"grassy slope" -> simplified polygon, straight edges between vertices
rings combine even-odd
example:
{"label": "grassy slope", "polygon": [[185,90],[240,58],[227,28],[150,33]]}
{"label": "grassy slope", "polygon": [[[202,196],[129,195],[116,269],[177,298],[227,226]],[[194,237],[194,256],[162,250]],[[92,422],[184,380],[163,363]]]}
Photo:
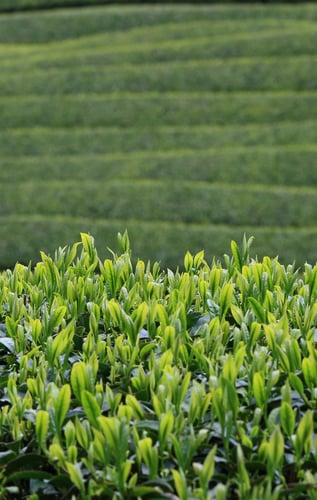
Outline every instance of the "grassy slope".
{"label": "grassy slope", "polygon": [[77,240],[79,231],[91,231],[100,243],[114,244],[116,232],[128,227],[136,254],[172,266],[177,265],[186,249],[196,251],[203,247],[211,254],[222,255],[231,238],[240,239],[244,231],[256,235],[255,250],[259,253],[279,254],[283,260],[316,260],[317,229],[315,225],[317,175],[314,171],[317,161],[316,135],[317,79],[315,47],[317,39],[317,6],[296,6],[203,6],[107,7],[0,16],[0,163],[0,194],[1,198],[0,261],[2,266],[11,265],[17,260],[36,259],[40,248],[50,251],[59,245]]}

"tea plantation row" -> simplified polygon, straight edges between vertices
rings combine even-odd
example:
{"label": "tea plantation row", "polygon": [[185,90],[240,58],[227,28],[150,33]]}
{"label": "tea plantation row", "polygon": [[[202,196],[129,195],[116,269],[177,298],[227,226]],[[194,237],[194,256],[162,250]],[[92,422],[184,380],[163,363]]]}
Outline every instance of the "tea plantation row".
{"label": "tea plantation row", "polygon": [[[317,200],[314,188],[272,187],[257,185],[244,186],[218,183],[208,183],[197,181],[172,180],[167,178],[162,180],[128,180],[121,179],[108,181],[104,187],[100,190],[100,181],[85,181],[79,191],[77,181],[50,181],[48,187],[45,180],[34,182],[0,186],[0,192],[3,216],[12,214],[30,216],[38,213],[44,216],[58,216],[62,206],[65,214],[69,213],[73,217],[85,218],[88,213],[92,218],[102,220],[105,213],[108,219],[121,221],[124,213],[126,223],[135,220],[151,222],[207,224],[212,220],[217,224],[226,224],[234,226],[247,226],[251,212],[255,225],[286,226],[301,227],[302,220],[312,221],[317,210]],[[131,205],[131,199],[138,201]],[[168,181],[169,189],[164,189]],[[292,205],[288,202],[291,197]]]}
{"label": "tea plantation row", "polygon": [[[47,9],[59,7],[72,7],[89,6],[115,4],[130,4],[129,0],[2,0],[0,7],[0,11],[7,12],[23,10],[42,9]],[[169,3],[167,4],[175,3],[175,4],[183,2],[180,0],[160,0],[158,3],[157,0],[134,0],[133,3],[138,4],[147,3],[151,4],[162,3],[160,4]],[[192,4],[198,3],[199,4],[204,3],[202,0],[190,0]],[[218,3],[230,3],[230,0],[218,0]],[[212,0],[205,0],[206,4],[211,3]],[[288,0],[288,2],[296,2],[296,0]],[[273,2],[276,0],[266,0],[269,2]],[[242,0],[248,2],[249,0]],[[282,2],[287,0],[281,0]]]}
{"label": "tea plantation row", "polygon": [[283,261],[316,261],[317,235],[315,198],[317,153],[316,145],[317,75],[316,71],[317,7],[311,3],[299,6],[236,6],[146,6],[102,7],[0,15],[0,130],[1,186],[0,267],[12,266],[16,260],[36,260],[40,249],[51,251],[58,245],[72,243],[81,231],[92,232],[100,245],[105,238],[113,245],[116,232],[128,228],[136,251],[145,258],[161,260],[162,264],[177,267],[180,258],[189,247],[193,252],[203,248],[211,255],[222,256],[231,238],[239,239],[245,231],[256,235],[255,253],[279,254]]}

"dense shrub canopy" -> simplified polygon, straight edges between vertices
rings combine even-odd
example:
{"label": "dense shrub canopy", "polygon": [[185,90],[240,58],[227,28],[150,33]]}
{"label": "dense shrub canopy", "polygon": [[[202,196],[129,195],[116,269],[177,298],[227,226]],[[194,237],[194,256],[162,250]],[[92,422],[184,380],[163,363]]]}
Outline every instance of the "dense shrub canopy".
{"label": "dense shrub canopy", "polygon": [[277,259],[252,259],[249,254],[252,239],[244,239],[241,249],[231,242],[232,256],[225,256],[223,265],[216,261],[208,264],[202,251],[196,254],[186,253],[182,271],[161,270],[158,264],[132,263],[127,233],[118,236],[119,252],[100,260],[92,236],[82,234],[81,241],[71,247],[59,248],[53,257],[43,253],[34,268],[18,265],[0,275],[0,492],[1,498],[39,498],[66,499],[73,495],[82,499],[102,498],[135,499],[143,498],[207,500],[215,499],[268,500],[288,497],[316,499],[316,440],[314,417],[316,407],[317,367],[316,342],[317,287],[317,266],[306,265],[300,273],[292,265],[282,266]]}

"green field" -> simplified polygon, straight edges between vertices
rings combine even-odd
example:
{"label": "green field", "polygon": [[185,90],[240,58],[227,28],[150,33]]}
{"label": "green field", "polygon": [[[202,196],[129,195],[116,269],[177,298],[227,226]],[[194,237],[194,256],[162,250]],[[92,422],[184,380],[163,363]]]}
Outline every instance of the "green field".
{"label": "green field", "polygon": [[279,256],[282,261],[302,263],[317,260],[317,55],[317,4],[295,5],[113,6],[0,14],[0,267],[12,266],[17,261],[37,261],[40,249],[50,253],[58,246],[73,243],[83,231],[94,235],[98,245],[114,246],[117,232],[128,228],[135,257],[161,261],[163,266],[177,267],[187,249],[196,252],[203,248],[209,256],[222,256],[232,238],[240,241],[244,232],[255,236],[254,251],[260,255]]}

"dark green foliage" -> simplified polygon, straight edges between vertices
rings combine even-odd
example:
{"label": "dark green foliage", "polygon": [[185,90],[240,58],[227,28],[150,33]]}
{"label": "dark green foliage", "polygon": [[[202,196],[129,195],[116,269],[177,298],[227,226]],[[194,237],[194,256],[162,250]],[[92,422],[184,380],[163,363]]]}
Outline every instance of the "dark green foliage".
{"label": "dark green foliage", "polygon": [[311,120],[315,119],[315,111],[317,104],[317,93],[313,92],[297,93],[293,92],[273,93],[269,92],[261,93],[209,93],[205,94],[185,93],[170,94],[147,93],[106,95],[86,94],[57,96],[22,96],[0,99],[0,128],[22,128],[35,126],[58,127],[69,127],[76,128],[80,126],[89,127],[113,126],[122,127],[152,127],[158,125],[183,125],[187,126],[206,125],[226,125],[231,124],[240,125],[280,123],[292,121]]}
{"label": "dark green foliage", "polygon": [[[190,248],[195,252],[200,250],[203,244],[207,255],[221,257],[226,251],[231,238],[238,239],[244,231],[250,232],[255,230],[256,236],[254,251],[257,255],[265,255],[268,245],[273,256],[279,254],[282,262],[301,261],[302,255],[305,255],[305,260],[312,262],[316,260],[317,236],[316,226],[306,227],[291,227],[265,226],[256,228],[248,224],[239,226],[204,224],[195,224],[156,222],[131,221],[127,224],[126,220],[110,220],[106,218],[91,220],[84,217],[75,217],[66,213],[56,216],[29,215],[1,216],[0,237],[0,248],[1,254],[5,255],[7,266],[12,267],[16,261],[27,263],[26,255],[35,263],[38,258],[38,248],[34,241],[34,234],[40,240],[42,248],[46,251],[50,251],[60,244],[64,246],[70,241],[76,241],[78,235],[81,230],[93,231],[102,256],[106,255],[104,241],[106,237],[108,246],[115,246],[115,232],[119,230],[123,231],[128,226],[134,249],[134,258],[142,257],[147,261],[154,255],[159,255],[161,265],[167,263],[173,269],[180,265],[180,255]],[[160,236],[153,239],[153,232]],[[213,253],[216,247],[217,253]]]}
{"label": "dark green foliage", "polygon": [[[47,188],[45,181],[6,184],[0,185],[1,208],[0,213],[2,217],[12,215],[27,215],[58,216],[61,212],[65,215],[69,214],[75,218],[84,218],[88,213],[91,219],[103,219],[125,221],[141,220],[149,222],[208,224],[212,219],[214,224],[227,224],[231,226],[247,226],[251,211],[254,225],[301,227],[301,221],[306,220],[306,227],[314,226],[314,215],[317,211],[317,200],[314,189],[286,187],[249,186],[247,190],[241,185],[235,186],[217,183],[188,182],[179,180],[169,181],[169,190],[164,189],[168,179],[158,180],[136,180],[132,183],[128,180],[112,180],[104,183],[100,179],[96,181],[85,181],[79,190],[77,181],[51,181]],[[291,197],[292,204],[288,203]]]}
{"label": "dark green foliage", "polygon": [[88,90],[93,94],[103,94],[109,92],[133,92],[137,93],[150,92],[188,92],[194,89],[197,92],[238,91],[249,90],[264,91],[268,89],[272,91],[279,90],[317,90],[317,58],[301,56],[297,58],[284,59],[282,67],[279,58],[265,60],[265,58],[227,61],[218,60],[208,61],[167,62],[163,64],[135,64],[109,65],[105,67],[89,66],[77,69],[75,73],[73,68],[67,69],[52,69],[23,71],[23,75],[17,71],[2,71],[0,77],[0,91],[2,96],[20,96],[25,94],[36,95],[53,95],[82,94]]}
{"label": "dark green foliage", "polygon": [[[67,7],[76,7],[89,6],[106,5],[119,4],[124,5],[133,3],[134,4],[176,4],[183,3],[182,0],[133,0],[133,2],[130,0],[2,0],[0,7],[0,12],[9,12],[39,9],[45,9]],[[213,0],[189,0],[188,4],[224,4],[233,3],[238,0],[218,0],[216,2]],[[275,3],[277,0],[255,0],[257,3]],[[280,0],[280,2],[292,3],[296,3],[300,0]],[[250,3],[254,3],[254,0],[240,0],[239,1],[246,4]],[[305,2],[309,0],[301,0]]]}
{"label": "dark green foliage", "polygon": [[[91,9],[69,9],[46,12],[35,12],[31,15],[22,13],[14,16],[3,14],[0,19],[0,41],[6,43],[43,43],[49,41],[70,39],[78,37],[108,32],[112,35],[117,32],[134,29],[138,29],[132,36],[138,39],[143,36],[148,43],[150,39],[148,35],[152,34],[156,40],[167,40],[166,36],[179,38],[181,33],[196,39],[206,32],[209,36],[241,33],[245,37],[245,30],[236,26],[237,21],[256,33],[262,32],[274,28],[277,36],[281,29],[289,26],[296,27],[296,22],[300,21],[301,27],[311,29],[311,22],[317,19],[315,4],[296,4],[291,7],[278,4],[269,7],[259,4],[252,7],[248,5],[234,4],[228,6],[202,4],[197,6],[186,4],[177,7],[170,5],[126,5],[120,8],[109,4],[106,10],[106,16],[104,8],[98,7]],[[205,24],[209,21],[216,21],[220,24],[211,31]],[[81,22],[83,15],[86,23]],[[167,24],[162,29],[161,24]],[[178,26],[172,26],[176,22]],[[205,25],[205,29],[199,25]]]}

